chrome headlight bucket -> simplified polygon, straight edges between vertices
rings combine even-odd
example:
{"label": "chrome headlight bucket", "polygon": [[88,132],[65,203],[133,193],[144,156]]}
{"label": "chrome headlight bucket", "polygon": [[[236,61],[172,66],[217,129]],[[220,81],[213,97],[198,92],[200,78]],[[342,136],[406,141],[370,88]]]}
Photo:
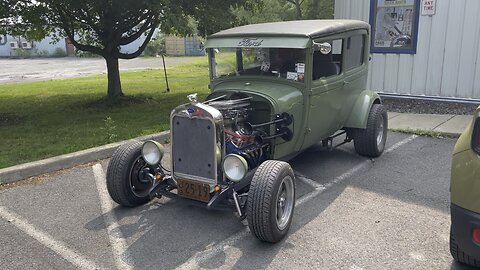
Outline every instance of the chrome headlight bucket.
{"label": "chrome headlight bucket", "polygon": [[164,153],[164,149],[163,145],[155,141],[151,140],[145,142],[144,143],[142,147],[142,155],[145,161],[150,165],[158,165],[163,157]]}
{"label": "chrome headlight bucket", "polygon": [[223,161],[223,169],[225,174],[228,179],[234,182],[238,182],[242,180],[244,178],[248,171],[248,164],[246,160],[246,159],[239,155],[235,154],[230,154],[226,156],[225,157]]}

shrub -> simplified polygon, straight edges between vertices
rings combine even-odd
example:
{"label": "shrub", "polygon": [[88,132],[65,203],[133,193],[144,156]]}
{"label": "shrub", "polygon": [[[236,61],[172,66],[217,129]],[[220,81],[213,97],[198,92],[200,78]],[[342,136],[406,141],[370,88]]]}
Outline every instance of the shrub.
{"label": "shrub", "polygon": [[61,48],[57,47],[54,51],[51,56],[54,57],[66,57],[67,55],[67,53]]}
{"label": "shrub", "polygon": [[159,34],[157,37],[157,38],[151,40],[145,49],[144,54],[150,56],[155,56],[160,55],[165,53],[165,37],[163,34]]}
{"label": "shrub", "polygon": [[34,52],[36,56],[41,58],[48,57],[48,51],[44,50],[40,50],[40,51],[36,49],[35,48]]}
{"label": "shrub", "polygon": [[96,58],[100,57],[99,55],[89,52],[78,50],[76,50],[75,53],[76,56],[82,58]]}
{"label": "shrub", "polygon": [[33,55],[32,54],[31,50],[29,50],[21,48],[16,48],[18,49],[14,49],[14,57],[17,58],[29,58]]}

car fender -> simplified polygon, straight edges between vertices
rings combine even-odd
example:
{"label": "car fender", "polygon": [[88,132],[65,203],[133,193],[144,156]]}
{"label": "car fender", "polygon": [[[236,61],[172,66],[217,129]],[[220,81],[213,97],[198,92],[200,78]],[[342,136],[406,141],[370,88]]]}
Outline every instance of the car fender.
{"label": "car fender", "polygon": [[369,113],[371,108],[373,104],[381,104],[380,96],[376,93],[370,90],[363,90],[358,96],[351,111],[350,115],[344,125],[345,128],[366,128]]}

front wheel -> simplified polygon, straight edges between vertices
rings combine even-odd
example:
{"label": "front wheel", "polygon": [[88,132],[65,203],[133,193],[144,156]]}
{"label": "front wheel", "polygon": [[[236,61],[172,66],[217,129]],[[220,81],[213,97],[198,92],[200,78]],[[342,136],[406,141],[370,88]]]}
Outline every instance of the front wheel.
{"label": "front wheel", "polygon": [[122,145],[113,154],[108,166],[106,175],[107,185],[107,189],[112,199],[119,204],[123,206],[132,207],[138,206],[146,203],[150,201],[150,197],[149,193],[152,187],[151,181],[145,177],[144,169],[147,167],[147,163],[143,159],[141,151],[143,143],[141,142],[134,142]]}
{"label": "front wheel", "polygon": [[388,127],[388,121],[387,110],[383,105],[379,104],[373,104],[368,116],[367,125],[365,129],[358,129],[354,130],[354,146],[357,153],[363,156],[372,157],[376,157],[380,156],[383,152],[385,147],[387,135]]}
{"label": "front wheel", "polygon": [[275,243],[281,240],[287,233],[290,227],[293,215],[295,203],[295,179],[293,171],[288,163],[281,161],[271,160],[267,160],[260,165],[254,174],[249,191],[247,205],[247,218],[249,227],[256,237],[262,241]]}

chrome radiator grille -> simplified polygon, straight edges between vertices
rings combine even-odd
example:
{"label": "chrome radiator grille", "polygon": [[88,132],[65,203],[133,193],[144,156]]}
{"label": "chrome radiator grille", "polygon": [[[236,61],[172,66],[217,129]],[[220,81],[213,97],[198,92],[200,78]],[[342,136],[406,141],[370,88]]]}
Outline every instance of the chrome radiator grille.
{"label": "chrome radiator grille", "polygon": [[217,168],[216,159],[215,125],[210,119],[200,118],[193,118],[177,115],[172,118],[172,124],[171,128],[172,136],[172,157],[173,171],[174,175],[179,175],[193,179],[203,181],[214,182],[216,178],[216,172]]}

